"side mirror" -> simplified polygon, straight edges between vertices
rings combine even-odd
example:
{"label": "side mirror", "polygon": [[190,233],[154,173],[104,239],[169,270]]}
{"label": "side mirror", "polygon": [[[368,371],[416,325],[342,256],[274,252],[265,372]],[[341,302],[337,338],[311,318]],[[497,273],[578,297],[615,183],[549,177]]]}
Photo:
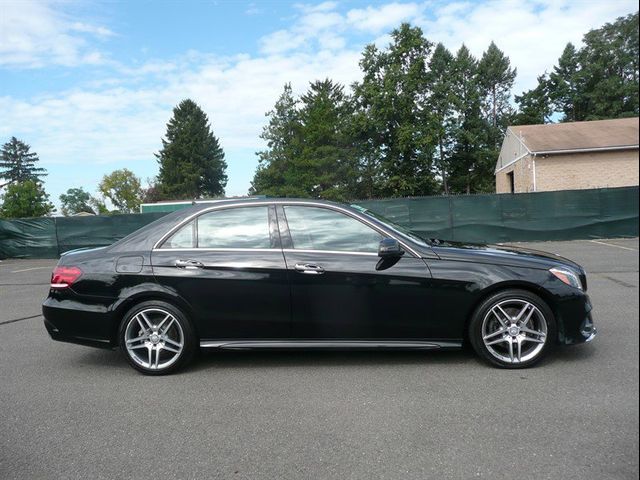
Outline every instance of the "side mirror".
{"label": "side mirror", "polygon": [[384,259],[398,258],[404,254],[404,251],[397,240],[393,238],[385,238],[380,241],[378,251],[378,256]]}

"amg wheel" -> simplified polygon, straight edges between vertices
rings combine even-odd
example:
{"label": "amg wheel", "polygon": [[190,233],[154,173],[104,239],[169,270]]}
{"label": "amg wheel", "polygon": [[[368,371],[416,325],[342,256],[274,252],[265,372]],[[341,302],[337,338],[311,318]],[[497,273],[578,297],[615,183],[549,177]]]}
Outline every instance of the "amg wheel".
{"label": "amg wheel", "polygon": [[165,302],[152,300],[141,303],[129,311],[124,317],[119,330],[119,343],[129,363],[136,369],[144,374],[157,375],[171,373],[187,363],[192,358],[195,351],[196,339],[191,325],[177,308]]}
{"label": "amg wheel", "polygon": [[528,291],[518,290],[506,290],[491,296],[478,307],[469,325],[469,339],[475,351],[483,358],[493,364],[505,368],[526,368],[541,360],[554,342],[556,334],[555,320],[550,309],[542,299]]}

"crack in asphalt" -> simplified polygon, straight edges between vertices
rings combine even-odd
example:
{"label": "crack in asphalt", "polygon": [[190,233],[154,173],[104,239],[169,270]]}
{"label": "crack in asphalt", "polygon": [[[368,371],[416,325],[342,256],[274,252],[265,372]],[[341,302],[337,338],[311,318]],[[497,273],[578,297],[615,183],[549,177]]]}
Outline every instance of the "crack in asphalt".
{"label": "crack in asphalt", "polygon": [[36,315],[25,317],[9,320],[0,322],[0,325],[4,325],[13,323],[25,320],[33,319],[35,318],[42,317],[42,314],[38,314]]}

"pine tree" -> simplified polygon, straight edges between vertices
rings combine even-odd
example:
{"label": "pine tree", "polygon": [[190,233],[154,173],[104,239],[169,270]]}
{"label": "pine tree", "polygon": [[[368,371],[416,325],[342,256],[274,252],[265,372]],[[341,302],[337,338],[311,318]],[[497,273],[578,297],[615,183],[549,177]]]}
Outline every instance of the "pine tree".
{"label": "pine tree", "polygon": [[482,115],[482,104],[483,92],[478,74],[478,61],[463,44],[456,54],[452,69],[453,91],[456,101],[456,122],[454,136],[455,141],[450,160],[450,182],[451,190],[456,193],[473,193],[487,191],[493,188],[493,174],[492,169],[496,159],[489,156],[486,149],[488,125]]}
{"label": "pine tree", "polygon": [[577,50],[572,43],[568,43],[565,47],[562,54],[550,75],[549,82],[550,97],[553,103],[555,110],[563,113],[563,121],[575,121],[583,119],[583,112],[579,93],[582,88],[580,86],[580,68]]}
{"label": "pine tree", "polygon": [[11,137],[10,141],[4,144],[0,152],[0,170],[0,178],[7,180],[7,183],[19,183],[31,180],[37,183],[43,177],[47,175],[46,170],[35,165],[39,160],[38,155],[34,152],[30,152],[30,146],[14,137]]}
{"label": "pine tree", "polygon": [[297,185],[289,181],[287,172],[291,169],[293,164],[300,153],[300,129],[299,114],[297,108],[298,101],[293,96],[291,84],[285,84],[283,92],[276,102],[273,110],[269,111],[266,115],[269,119],[260,136],[266,143],[267,149],[257,152],[259,163],[249,191],[250,194],[261,194],[273,196],[299,196],[304,195],[304,191]]}
{"label": "pine tree", "polygon": [[512,111],[510,100],[511,91],[515,78],[517,74],[517,70],[510,67],[510,61],[496,45],[493,41],[484,53],[478,64],[478,72],[479,84],[483,91],[484,98],[483,103],[484,114],[494,128],[502,128],[506,127],[504,120],[510,118]]}
{"label": "pine tree", "polygon": [[350,194],[349,182],[356,174],[347,131],[350,118],[350,103],[343,86],[328,80],[311,82],[307,92],[297,100],[293,97],[290,85],[286,85],[283,93],[276,103],[274,110],[268,113],[271,122],[264,128],[262,138],[267,141],[267,149],[258,153],[260,157],[260,164],[253,181],[251,192],[279,196],[294,196],[335,199],[344,199]]}
{"label": "pine tree", "polygon": [[304,140],[298,161],[300,174],[297,179],[303,185],[305,190],[310,196],[331,199],[345,199],[349,193],[346,179],[357,175],[352,160],[352,152],[349,146],[346,131],[350,113],[350,104],[342,86],[327,79],[323,81],[311,82],[308,92],[300,98],[300,133]]}
{"label": "pine tree", "polygon": [[223,195],[227,180],[226,169],[227,165],[224,159],[224,153],[217,138],[212,133],[207,115],[194,101],[188,99],[182,101],[173,111],[173,116],[167,125],[166,139],[162,140],[163,148],[156,156],[159,162],[160,170],[158,177],[158,186],[162,198],[173,199],[183,199],[219,196]]}
{"label": "pine tree", "polygon": [[550,122],[553,110],[549,96],[549,81],[547,76],[544,74],[537,78],[538,85],[535,88],[522,93],[520,96],[516,95],[515,100],[519,107],[518,112],[514,117],[512,124],[517,125],[542,124]]}
{"label": "pine tree", "polygon": [[438,151],[436,165],[442,178],[443,190],[444,195],[449,194],[448,177],[449,160],[453,138],[454,111],[455,101],[453,96],[452,73],[454,57],[442,44],[438,43],[429,62],[429,71],[431,94],[428,104],[434,116],[433,131],[436,137]]}

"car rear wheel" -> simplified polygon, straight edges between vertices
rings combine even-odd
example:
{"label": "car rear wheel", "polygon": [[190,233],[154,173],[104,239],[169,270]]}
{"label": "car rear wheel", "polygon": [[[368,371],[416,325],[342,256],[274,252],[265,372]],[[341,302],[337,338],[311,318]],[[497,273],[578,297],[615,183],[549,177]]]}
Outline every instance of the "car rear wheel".
{"label": "car rear wheel", "polygon": [[130,310],[124,317],[119,330],[119,342],[122,350],[131,366],[142,373],[150,375],[158,375],[167,374],[175,371],[189,362],[193,356],[196,349],[196,338],[190,323],[182,312],[172,305],[161,301],[145,301]]}
{"label": "car rear wheel", "polygon": [[555,321],[551,310],[541,298],[527,291],[514,289],[500,292],[485,300],[477,309],[469,325],[469,339],[474,349],[480,357],[494,365],[505,368],[526,368],[540,361],[552,346],[556,335]]}

